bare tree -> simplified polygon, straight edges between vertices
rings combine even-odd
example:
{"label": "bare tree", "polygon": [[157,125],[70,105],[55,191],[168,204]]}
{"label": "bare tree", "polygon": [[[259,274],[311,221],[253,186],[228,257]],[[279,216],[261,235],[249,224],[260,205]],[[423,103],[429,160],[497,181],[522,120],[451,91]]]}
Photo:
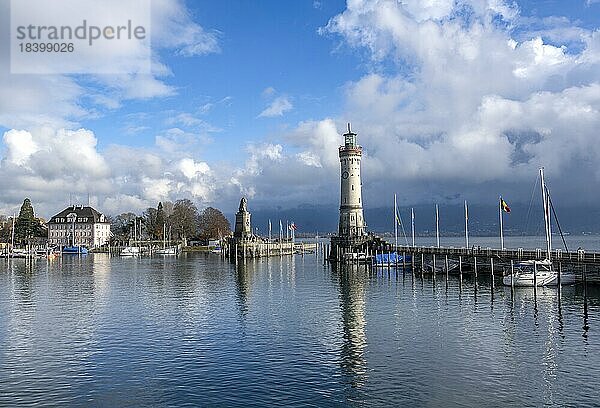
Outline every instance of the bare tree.
{"label": "bare tree", "polygon": [[169,219],[174,232],[178,235],[180,239],[184,240],[188,237],[194,236],[197,232],[198,226],[198,220],[199,216],[197,208],[193,202],[188,199],[181,199],[176,201],[173,207],[173,211]]}
{"label": "bare tree", "polygon": [[204,239],[212,239],[221,238],[224,236],[229,235],[231,228],[229,221],[226,218],[221,211],[212,207],[208,207],[203,210],[199,217],[199,236]]}

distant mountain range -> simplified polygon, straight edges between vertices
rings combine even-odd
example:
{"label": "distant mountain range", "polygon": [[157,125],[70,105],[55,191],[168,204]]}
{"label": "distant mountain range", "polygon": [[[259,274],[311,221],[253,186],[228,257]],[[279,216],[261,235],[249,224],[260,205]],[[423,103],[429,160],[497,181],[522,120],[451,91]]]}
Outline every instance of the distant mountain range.
{"label": "distant mountain range", "polygon": [[[281,220],[285,231],[286,221],[293,222],[299,227],[297,233],[318,233],[324,235],[337,230],[339,211],[337,206],[322,206],[304,205],[291,209],[249,209],[252,214],[252,225],[259,228],[259,234],[264,235],[268,234],[268,221],[271,220],[273,237],[279,233],[279,220]],[[506,235],[543,235],[543,212],[540,205],[529,206],[516,203],[511,205],[511,212],[504,215],[504,231]],[[562,232],[576,235],[600,233],[600,207],[569,207],[556,209]],[[469,204],[469,230],[471,235],[492,236],[499,234],[499,217],[498,208],[494,206]],[[445,236],[464,235],[464,208],[462,204],[439,205],[440,221],[440,233]],[[393,208],[369,208],[364,211],[369,230],[378,233],[393,231]],[[416,235],[435,235],[435,208],[433,204],[414,206]],[[399,210],[406,234],[410,236],[411,226],[411,207],[401,207]],[[234,226],[235,214],[226,214]],[[556,223],[553,219],[553,230],[557,231]]]}

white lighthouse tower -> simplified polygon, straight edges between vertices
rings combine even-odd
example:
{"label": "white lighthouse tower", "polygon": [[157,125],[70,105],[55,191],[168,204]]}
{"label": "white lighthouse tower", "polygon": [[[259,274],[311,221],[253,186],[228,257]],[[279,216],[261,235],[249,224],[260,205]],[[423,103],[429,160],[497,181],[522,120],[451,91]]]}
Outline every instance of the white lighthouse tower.
{"label": "white lighthouse tower", "polygon": [[340,146],[339,153],[341,172],[340,219],[339,217],[338,237],[342,238],[351,239],[366,236],[362,202],[361,162],[362,152],[362,147],[357,144],[356,140],[357,134],[352,132],[350,124],[348,122],[348,132],[344,134],[344,145]]}

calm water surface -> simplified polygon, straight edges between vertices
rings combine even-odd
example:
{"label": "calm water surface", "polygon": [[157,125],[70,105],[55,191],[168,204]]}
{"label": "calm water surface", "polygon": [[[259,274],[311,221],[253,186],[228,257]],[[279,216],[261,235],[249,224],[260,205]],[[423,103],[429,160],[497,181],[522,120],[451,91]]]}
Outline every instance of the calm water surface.
{"label": "calm water surface", "polygon": [[532,290],[522,289],[514,293],[498,284],[492,292],[489,280],[482,276],[476,287],[470,277],[432,278],[384,272],[374,276],[358,270],[336,271],[310,255],[254,261],[235,267],[210,254],[187,254],[175,259],[124,259],[98,255],[66,257],[53,261],[0,261],[0,406],[474,406],[526,406],[555,405],[592,406],[600,404],[600,292],[590,288],[587,316],[584,312],[581,288],[539,289],[535,298]]}

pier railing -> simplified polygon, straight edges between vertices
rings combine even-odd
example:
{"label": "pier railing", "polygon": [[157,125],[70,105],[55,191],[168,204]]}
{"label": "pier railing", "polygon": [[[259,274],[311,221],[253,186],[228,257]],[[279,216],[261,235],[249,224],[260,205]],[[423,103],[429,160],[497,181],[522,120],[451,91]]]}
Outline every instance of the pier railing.
{"label": "pier railing", "polygon": [[[474,257],[491,257],[503,260],[523,260],[532,259],[541,260],[547,257],[546,251],[541,249],[526,249],[522,248],[512,249],[505,249],[474,247],[470,248],[460,247],[414,246],[398,246],[396,251],[399,253],[414,254],[439,255]],[[557,249],[551,252],[551,258],[554,260],[566,261],[600,265],[600,252],[588,251],[580,249],[576,251],[565,251]]]}

